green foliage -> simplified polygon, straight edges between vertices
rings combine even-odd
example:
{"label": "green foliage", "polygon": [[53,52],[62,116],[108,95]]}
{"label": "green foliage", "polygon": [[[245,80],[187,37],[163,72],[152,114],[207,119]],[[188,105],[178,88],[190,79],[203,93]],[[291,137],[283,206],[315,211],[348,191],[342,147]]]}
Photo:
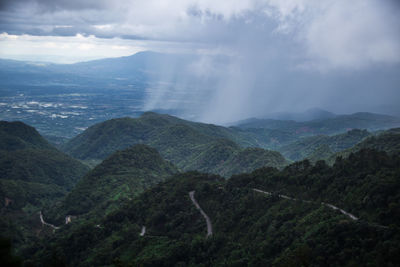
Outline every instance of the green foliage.
{"label": "green foliage", "polygon": [[[20,180],[14,180],[0,179],[0,199],[4,202],[8,202],[7,206],[3,208],[19,210],[25,207],[27,204],[40,207],[53,200],[59,198],[63,197],[66,193],[66,189],[54,184],[48,184],[29,182],[24,181]],[[4,201],[7,197],[8,201]]]}
{"label": "green foliage", "polygon": [[90,217],[102,217],[107,214],[120,207],[126,201],[133,198],[146,189],[162,181],[169,176],[177,173],[176,167],[162,158],[156,150],[145,145],[136,145],[125,150],[116,152],[105,160],[82,178],[72,191],[67,195],[61,206],[51,211],[47,212],[47,217],[53,218],[53,221],[57,224],[63,224],[65,215],[80,215],[91,212]]}
{"label": "green foliage", "polygon": [[352,153],[354,153],[362,149],[372,149],[380,151],[384,151],[390,154],[400,154],[400,128],[394,128],[389,130],[383,131],[376,135],[377,136],[372,136],[367,138],[353,147],[337,153],[329,158],[328,161],[332,165],[337,157],[348,157]]}
{"label": "green foliage", "polygon": [[258,148],[246,148],[235,153],[229,158],[227,160],[224,164],[220,166],[216,173],[223,175],[225,177],[229,177],[234,174],[249,172],[259,168],[267,166],[271,167],[282,168],[287,165],[287,162],[283,156],[278,152],[266,150]]}
{"label": "green foliage", "polygon": [[[192,172],[177,175],[147,190],[103,218],[81,220],[61,228],[53,237],[47,239],[27,250],[25,256],[39,265],[54,259],[73,266],[282,266],[398,266],[400,262],[400,210],[398,204],[400,200],[400,158],[371,150],[363,150],[345,159],[340,159],[331,167],[320,161],[313,165],[306,161],[294,163],[280,171],[273,168],[261,168],[250,174],[237,175],[228,180],[215,176]],[[193,190],[199,204],[212,221],[214,235],[206,239],[206,224],[203,217],[191,202],[188,193]],[[321,201],[336,205],[358,216],[360,220],[354,221],[339,212],[322,205]],[[279,197],[278,193],[311,202],[290,200]],[[274,193],[270,195],[254,192],[253,187]],[[146,226],[146,233],[143,237],[139,235],[142,226]]]}
{"label": "green foliage", "polygon": [[20,122],[0,122],[0,199],[2,204],[0,206],[0,229],[2,236],[6,236],[12,240],[18,250],[23,245],[28,241],[37,238],[36,236],[43,233],[40,223],[38,212],[42,207],[53,203],[65,196],[66,192],[72,188],[77,182],[89,169],[78,161],[59,151],[48,143],[35,129]]}
{"label": "green foliage", "polygon": [[318,154],[322,153],[319,157],[319,159],[326,159],[334,153],[338,152],[351,147],[358,143],[371,134],[365,130],[361,130],[355,129],[345,133],[331,136],[323,135],[318,135],[309,137],[305,137],[298,140],[288,145],[281,147],[278,150],[287,158],[296,161],[312,157],[314,162],[318,158]]}
{"label": "green foliage", "polygon": [[40,149],[54,149],[34,128],[27,125],[21,122],[14,122],[0,121],[0,150],[12,151],[14,150],[31,148]]}
{"label": "green foliage", "polygon": [[13,256],[12,248],[10,240],[0,237],[0,261],[2,265],[2,266],[13,267],[22,266],[22,260],[14,255]]}
{"label": "green foliage", "polygon": [[[231,174],[254,170],[256,168],[264,166],[281,167],[286,163],[280,153],[250,149],[245,150],[235,143],[251,145],[257,143],[253,133],[244,133],[240,130],[232,128],[226,128],[208,124],[196,123],[179,119],[173,116],[156,114],[148,112],[136,119],[127,118],[115,119],[94,125],[78,136],[67,143],[63,147],[65,151],[75,157],[86,160],[95,159],[102,159],[117,150],[124,149],[135,144],[145,144],[157,149],[164,158],[172,162],[179,168],[185,171],[196,170],[206,172],[215,173],[229,177]],[[241,156],[252,158],[263,157],[254,163],[245,165],[249,160],[239,162],[233,166],[231,162],[237,162]]]}
{"label": "green foliage", "polygon": [[78,161],[65,154],[54,149],[29,149],[10,151],[0,151],[0,179],[17,180],[47,184],[55,184],[70,189],[75,185],[79,178],[81,178],[88,170],[88,168]]}

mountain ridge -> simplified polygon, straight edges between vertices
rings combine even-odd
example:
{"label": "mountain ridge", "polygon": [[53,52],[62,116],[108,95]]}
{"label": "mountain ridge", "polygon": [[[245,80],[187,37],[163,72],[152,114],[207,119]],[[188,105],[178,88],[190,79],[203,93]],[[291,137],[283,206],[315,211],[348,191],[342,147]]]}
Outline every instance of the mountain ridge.
{"label": "mountain ridge", "polygon": [[[219,168],[220,162],[215,162],[205,161],[200,159],[203,163],[208,162],[210,165],[202,165],[195,161],[203,152],[209,149],[218,142],[222,142],[218,153],[228,153],[230,158],[244,149],[239,143],[255,140],[253,139],[247,139],[240,131],[211,124],[196,123],[184,120],[168,115],[146,112],[140,117],[135,119],[129,118],[124,118],[109,120],[91,127],[64,145],[62,150],[73,156],[82,159],[102,159],[116,150],[123,149],[134,144],[146,144],[157,149],[164,158],[172,162],[179,168],[183,170],[191,170],[192,167],[202,171],[208,171],[225,175],[229,173],[224,171],[219,172]],[[285,159],[277,152],[267,151],[263,154],[265,159],[271,158],[271,160],[258,161],[258,164],[265,163],[275,167],[281,167],[285,165]],[[229,145],[227,140],[238,143],[239,145],[235,146]],[[247,154],[252,152],[252,150],[247,150]],[[263,166],[256,164],[257,168]]]}

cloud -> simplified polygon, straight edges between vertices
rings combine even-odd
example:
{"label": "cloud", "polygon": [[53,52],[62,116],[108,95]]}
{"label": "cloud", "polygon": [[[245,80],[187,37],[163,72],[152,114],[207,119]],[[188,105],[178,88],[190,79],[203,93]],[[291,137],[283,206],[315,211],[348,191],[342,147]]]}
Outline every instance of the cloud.
{"label": "cloud", "polygon": [[5,33],[0,33],[0,57],[14,59],[40,61],[48,61],[58,63],[72,63],[89,60],[104,58],[104,54],[108,57],[119,57],[127,54],[133,54],[143,50],[147,50],[149,46],[155,46],[155,44],[148,44],[143,41],[129,40],[125,40],[117,38],[107,39],[100,39],[93,36],[85,36],[78,34],[72,37],[58,36],[46,36],[18,35],[12,35]]}
{"label": "cloud", "polygon": [[278,11],[276,17],[280,24],[278,29],[287,34],[294,34],[300,44],[304,45],[305,51],[312,65],[327,68],[331,67],[346,68],[359,68],[378,63],[400,63],[400,10],[398,5],[390,1],[366,0],[355,0],[350,3],[345,0],[309,1],[284,1],[270,0],[270,5]]}
{"label": "cloud", "polygon": [[[289,35],[287,39],[296,51],[303,55],[298,65],[309,68],[327,69],[332,68],[360,68],[378,63],[398,63],[400,59],[400,7],[392,0],[355,0],[350,2],[346,0],[327,0],[323,1],[313,0],[241,0],[223,1],[201,0],[169,0],[165,1],[153,0],[116,0],[112,1],[100,0],[79,1],[75,0],[2,0],[0,7],[0,31],[18,35],[25,34],[44,36],[59,36],[92,35],[102,38],[148,39],[162,41],[205,43],[210,43],[216,46],[225,46],[230,49],[238,42],[243,42],[241,35],[253,32],[256,40],[248,40],[248,44],[259,41],[266,43],[270,41],[272,32],[275,38],[284,38],[277,35]],[[269,50],[268,46],[260,49]],[[297,51],[300,46],[303,50]]]}
{"label": "cloud", "polygon": [[[165,82],[147,103],[148,108],[162,106],[166,97],[183,100],[193,98],[193,93],[202,94],[202,87],[210,87],[207,100],[199,112],[203,121],[224,122],[281,110],[297,110],[317,106],[334,108],[341,106],[341,110],[350,111],[363,94],[367,105],[389,101],[396,104],[400,101],[398,93],[400,53],[400,5],[398,0],[234,0],[226,1],[204,0],[98,0],[94,1],[62,0],[2,0],[0,7],[0,42],[0,57],[30,55],[44,59],[71,62],[96,58],[126,55],[143,50],[178,53],[193,53],[199,55],[199,60],[188,67],[190,79],[180,74],[180,69],[167,66],[160,78]],[[226,55],[230,60],[220,59],[217,55]],[[174,108],[171,103],[165,108]],[[212,87],[206,81],[212,81]],[[183,103],[176,103],[177,108]]]}

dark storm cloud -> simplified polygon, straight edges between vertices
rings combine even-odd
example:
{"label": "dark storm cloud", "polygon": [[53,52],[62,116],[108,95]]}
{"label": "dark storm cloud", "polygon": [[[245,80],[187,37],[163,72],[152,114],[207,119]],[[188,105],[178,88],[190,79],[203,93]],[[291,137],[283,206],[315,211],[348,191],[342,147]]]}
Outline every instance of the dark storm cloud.
{"label": "dark storm cloud", "polygon": [[[228,121],[278,110],[299,109],[318,106],[331,108],[332,101],[342,110],[357,106],[358,108],[400,102],[399,81],[394,77],[400,77],[400,5],[398,0],[241,0],[220,1],[210,0],[116,0],[112,1],[24,0],[4,1],[0,1],[0,33],[57,36],[92,35],[102,38],[119,38],[184,43],[205,56],[192,68],[199,75],[216,81],[213,94],[203,114],[203,120]],[[208,54],[219,54],[230,55],[229,64],[220,69],[218,63],[209,58]],[[173,69],[166,69],[163,79],[170,80],[177,76]],[[189,81],[182,77],[180,87],[184,89]],[[365,103],[355,104],[360,95],[364,95]],[[162,104],[162,96],[159,104],[154,99],[150,101],[155,106]]]}

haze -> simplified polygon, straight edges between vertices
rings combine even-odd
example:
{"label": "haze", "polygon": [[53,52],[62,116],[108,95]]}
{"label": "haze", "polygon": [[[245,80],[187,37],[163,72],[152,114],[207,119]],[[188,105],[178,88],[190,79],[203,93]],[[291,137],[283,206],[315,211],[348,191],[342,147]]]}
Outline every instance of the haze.
{"label": "haze", "polygon": [[[252,117],[264,117],[273,112],[286,111],[301,111],[316,107],[339,113],[366,111],[400,115],[400,3],[395,0],[322,0],[233,0],[229,1],[185,0],[108,1],[104,0],[1,0],[0,5],[0,57],[11,59],[60,63],[71,63],[103,58],[126,56],[141,51],[154,51],[163,53],[193,55],[197,58],[185,70],[169,65],[164,66],[160,75],[174,90],[166,92],[161,87],[157,94],[149,95],[144,106],[147,110],[182,107],[193,89],[207,99],[206,103],[191,110],[197,119],[205,122],[224,123]],[[165,106],[166,98],[177,99],[174,105]]]}

